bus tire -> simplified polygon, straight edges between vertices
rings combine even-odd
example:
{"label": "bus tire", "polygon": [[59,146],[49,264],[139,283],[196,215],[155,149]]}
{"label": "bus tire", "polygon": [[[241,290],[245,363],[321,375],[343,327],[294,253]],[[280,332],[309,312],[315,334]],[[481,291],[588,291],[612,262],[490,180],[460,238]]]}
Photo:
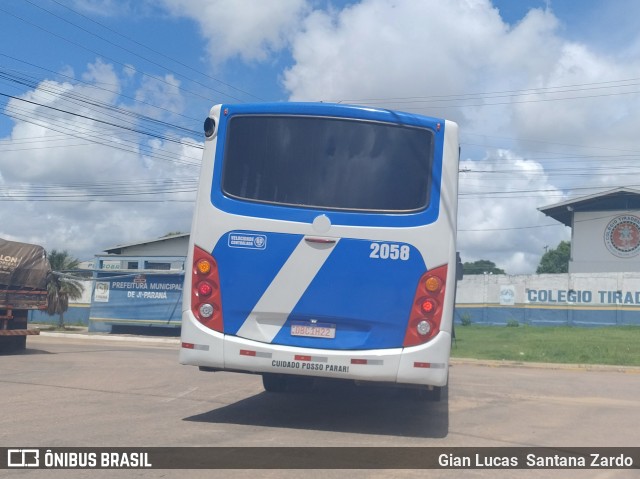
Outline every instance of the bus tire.
{"label": "bus tire", "polygon": [[448,400],[448,384],[441,387],[435,387],[432,389],[422,388],[417,390],[417,398],[422,401],[431,402],[440,402]]}
{"label": "bus tire", "polygon": [[261,375],[264,389],[268,392],[279,393],[285,391],[287,386],[287,379],[285,375],[269,373],[265,373]]}
{"label": "bus tire", "polygon": [[311,392],[314,387],[315,381],[313,377],[305,376],[290,376],[286,377],[287,385],[287,390],[294,392]]}

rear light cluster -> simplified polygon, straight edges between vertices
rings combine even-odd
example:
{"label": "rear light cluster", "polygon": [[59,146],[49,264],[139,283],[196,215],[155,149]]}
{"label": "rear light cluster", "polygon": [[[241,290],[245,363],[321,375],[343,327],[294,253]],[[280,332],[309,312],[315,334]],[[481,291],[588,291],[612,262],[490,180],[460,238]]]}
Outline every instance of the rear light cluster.
{"label": "rear light cluster", "polygon": [[191,309],[193,314],[202,324],[211,329],[221,332],[223,331],[223,321],[222,314],[219,276],[218,271],[217,264],[212,256],[201,248],[195,247],[194,249],[192,275],[191,302]]}
{"label": "rear light cluster", "polygon": [[442,316],[445,294],[445,289],[447,274],[447,265],[443,265],[424,274],[421,278],[417,287],[403,344],[403,347],[413,346],[425,343],[437,335],[440,330],[440,325]]}

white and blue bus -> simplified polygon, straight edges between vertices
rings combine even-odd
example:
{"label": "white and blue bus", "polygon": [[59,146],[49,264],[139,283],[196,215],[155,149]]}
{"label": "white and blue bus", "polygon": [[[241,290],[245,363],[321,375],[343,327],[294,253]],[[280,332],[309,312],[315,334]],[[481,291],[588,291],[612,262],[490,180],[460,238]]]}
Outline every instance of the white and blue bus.
{"label": "white and blue bus", "polygon": [[266,104],[216,105],[205,121],[205,145],[185,273],[180,362],[208,371],[230,371],[261,374],[266,391],[282,391],[301,377],[336,378],[418,388],[428,397],[438,399],[447,386],[456,282],[456,220],[459,147],[457,125],[447,120],[372,108],[320,103],[278,103]]}

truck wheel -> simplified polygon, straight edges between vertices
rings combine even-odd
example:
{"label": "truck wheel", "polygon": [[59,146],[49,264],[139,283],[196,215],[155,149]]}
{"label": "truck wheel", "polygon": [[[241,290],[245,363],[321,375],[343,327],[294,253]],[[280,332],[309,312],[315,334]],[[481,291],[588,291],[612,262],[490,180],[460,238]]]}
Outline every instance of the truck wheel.
{"label": "truck wheel", "polygon": [[285,375],[268,373],[264,373],[262,376],[263,385],[264,389],[268,392],[280,393],[286,390],[287,383],[287,379]]}
{"label": "truck wheel", "polygon": [[13,338],[15,342],[14,341],[14,346],[15,350],[25,350],[26,348],[26,341],[27,337],[25,336],[18,336],[14,338]]}
{"label": "truck wheel", "polygon": [[0,338],[0,350],[9,352],[16,351],[24,350],[26,347],[26,336],[4,336]]}

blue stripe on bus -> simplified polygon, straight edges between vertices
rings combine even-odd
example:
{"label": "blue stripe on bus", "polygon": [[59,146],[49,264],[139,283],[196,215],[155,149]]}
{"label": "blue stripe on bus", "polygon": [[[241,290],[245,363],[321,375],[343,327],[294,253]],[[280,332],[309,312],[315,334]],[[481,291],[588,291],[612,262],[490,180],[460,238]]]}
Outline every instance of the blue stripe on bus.
{"label": "blue stripe on bus", "polygon": [[[249,314],[288,258],[302,239],[302,235],[272,233],[267,234],[252,232],[234,231],[224,235],[215,247],[212,253],[218,265],[222,302],[224,329],[226,334],[236,334]],[[234,247],[230,246],[230,235],[243,235],[265,236],[266,240],[265,249],[255,248]]]}
{"label": "blue stripe on bus", "polygon": [[[370,258],[372,241],[342,238],[289,316],[287,322],[273,340],[274,344],[303,347],[346,350],[396,348],[402,345],[418,281],[427,268],[419,251],[409,244],[409,258],[405,260],[379,259]],[[293,321],[307,322],[311,320],[336,325],[336,337],[332,339],[291,336],[290,327]]]}
{"label": "blue stripe on bus", "polygon": [[[426,270],[424,259],[418,250],[410,245],[402,243],[393,244],[403,253],[392,260],[385,247],[382,258],[371,258],[373,241],[347,238],[342,237],[315,276],[292,311],[261,311],[256,314],[287,314],[286,322],[271,343],[292,346],[346,350],[390,348],[401,347],[418,280]],[[275,233],[233,231],[224,235],[213,250],[220,274],[224,327],[225,333],[235,335],[298,245],[304,239],[302,235]],[[325,339],[290,336],[290,326],[293,321],[311,322],[336,324],[336,338]],[[265,238],[265,249],[250,246],[251,238]],[[232,237],[247,240],[247,247],[230,241]]]}

